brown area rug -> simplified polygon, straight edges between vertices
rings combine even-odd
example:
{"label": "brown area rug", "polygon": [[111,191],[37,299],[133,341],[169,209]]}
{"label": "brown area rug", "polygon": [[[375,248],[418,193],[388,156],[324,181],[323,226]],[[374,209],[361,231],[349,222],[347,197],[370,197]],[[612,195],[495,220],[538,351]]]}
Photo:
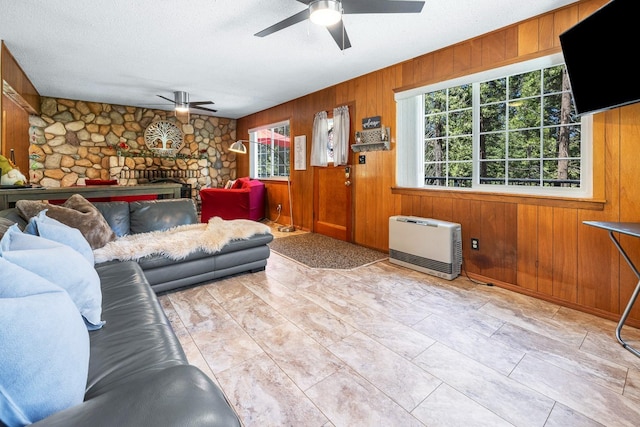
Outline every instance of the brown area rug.
{"label": "brown area rug", "polygon": [[356,245],[315,233],[306,233],[291,236],[276,238],[269,245],[271,250],[312,268],[343,269],[351,269],[365,265],[388,258],[386,253]]}

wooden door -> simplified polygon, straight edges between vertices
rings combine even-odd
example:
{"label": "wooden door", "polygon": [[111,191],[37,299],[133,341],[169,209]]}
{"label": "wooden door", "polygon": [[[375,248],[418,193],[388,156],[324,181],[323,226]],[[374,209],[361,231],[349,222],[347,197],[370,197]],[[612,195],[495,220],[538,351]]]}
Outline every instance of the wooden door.
{"label": "wooden door", "polygon": [[349,165],[335,167],[331,165],[327,167],[314,167],[314,232],[349,242],[353,241],[352,232],[352,192],[353,174]]}

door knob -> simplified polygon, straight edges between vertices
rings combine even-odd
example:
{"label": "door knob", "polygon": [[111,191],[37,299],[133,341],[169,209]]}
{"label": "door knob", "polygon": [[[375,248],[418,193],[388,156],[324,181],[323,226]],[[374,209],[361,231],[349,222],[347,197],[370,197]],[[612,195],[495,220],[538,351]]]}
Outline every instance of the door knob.
{"label": "door knob", "polygon": [[351,185],[351,181],[347,180],[346,182],[345,180],[345,186],[347,186],[347,187]]}

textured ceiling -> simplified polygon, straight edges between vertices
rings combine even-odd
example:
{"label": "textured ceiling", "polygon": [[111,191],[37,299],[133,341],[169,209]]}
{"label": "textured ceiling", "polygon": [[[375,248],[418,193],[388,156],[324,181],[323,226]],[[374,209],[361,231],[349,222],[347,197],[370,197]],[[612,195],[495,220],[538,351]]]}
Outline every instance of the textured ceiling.
{"label": "textured ceiling", "polygon": [[305,21],[263,38],[255,37],[255,33],[304,9],[305,5],[295,0],[110,0],[98,1],[76,0],[0,0],[0,36],[32,81],[41,95],[115,104],[171,109],[173,105],[160,99],[157,95],[173,98],[172,91],[190,92],[191,101],[213,100],[219,117],[238,118],[390,65],[406,60],[572,3],[577,0],[427,0],[421,14],[345,15],[344,22],[353,47],[342,52],[325,29]]}

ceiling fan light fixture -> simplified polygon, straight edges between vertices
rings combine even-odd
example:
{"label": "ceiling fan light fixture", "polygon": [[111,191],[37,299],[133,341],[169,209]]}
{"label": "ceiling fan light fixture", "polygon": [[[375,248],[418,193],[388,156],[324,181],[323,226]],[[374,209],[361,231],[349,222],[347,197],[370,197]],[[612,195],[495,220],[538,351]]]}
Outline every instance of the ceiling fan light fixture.
{"label": "ceiling fan light fixture", "polygon": [[317,0],[312,2],[309,4],[310,20],[315,24],[323,26],[330,26],[339,22],[342,17],[342,9],[340,1],[334,0]]}
{"label": "ceiling fan light fixture", "polygon": [[184,113],[189,111],[189,93],[182,91],[175,91],[174,93],[175,111],[177,112]]}

